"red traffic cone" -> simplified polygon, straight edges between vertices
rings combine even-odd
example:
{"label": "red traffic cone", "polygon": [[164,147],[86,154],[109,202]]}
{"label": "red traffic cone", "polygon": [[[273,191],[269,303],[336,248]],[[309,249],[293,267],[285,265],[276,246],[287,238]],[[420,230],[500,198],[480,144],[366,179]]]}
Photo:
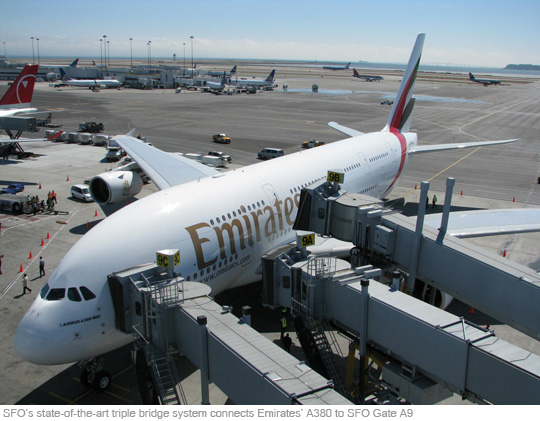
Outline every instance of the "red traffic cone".
{"label": "red traffic cone", "polygon": [[87,222],[86,227],[88,230],[90,228],[90,224],[91,223]]}
{"label": "red traffic cone", "polygon": [[24,272],[23,267],[22,263],[21,265],[20,263],[20,268],[19,273],[23,273]]}
{"label": "red traffic cone", "polygon": [[95,217],[98,217],[98,212],[96,209],[95,213]]}
{"label": "red traffic cone", "polygon": [[41,183],[39,183],[39,189],[42,189]]}
{"label": "red traffic cone", "polygon": [[416,190],[417,189],[417,185],[416,183],[414,189]]}
{"label": "red traffic cone", "polygon": [[33,257],[32,253],[30,250],[28,259],[32,259]]}
{"label": "red traffic cone", "polygon": [[67,177],[66,181],[70,181],[69,176],[68,174]]}
{"label": "red traffic cone", "polygon": [[463,191],[462,189],[460,195],[462,196],[463,195]]}
{"label": "red traffic cone", "polygon": [[41,242],[41,243],[42,248],[45,244],[44,245],[44,240],[42,237]]}
{"label": "red traffic cone", "polygon": [[501,256],[506,257],[507,253],[506,252],[506,248],[503,252],[503,255]]}
{"label": "red traffic cone", "polygon": [[516,201],[515,198],[514,196],[512,202],[515,202]]}
{"label": "red traffic cone", "polygon": [[48,231],[47,234],[46,239],[50,239],[50,236]]}

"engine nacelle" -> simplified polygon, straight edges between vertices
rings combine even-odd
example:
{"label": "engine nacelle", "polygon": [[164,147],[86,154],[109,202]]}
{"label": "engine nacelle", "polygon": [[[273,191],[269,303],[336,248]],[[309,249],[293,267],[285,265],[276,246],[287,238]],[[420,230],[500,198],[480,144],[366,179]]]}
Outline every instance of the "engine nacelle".
{"label": "engine nacelle", "polygon": [[113,171],[100,174],[92,178],[89,188],[92,196],[97,203],[102,204],[111,204],[120,202],[128,199],[134,196],[140,192],[144,183],[138,173],[131,171]]}

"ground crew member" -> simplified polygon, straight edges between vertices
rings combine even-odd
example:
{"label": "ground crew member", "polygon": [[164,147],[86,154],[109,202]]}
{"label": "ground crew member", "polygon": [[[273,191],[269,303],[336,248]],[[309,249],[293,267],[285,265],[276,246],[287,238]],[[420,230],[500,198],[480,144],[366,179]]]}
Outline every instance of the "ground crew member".
{"label": "ground crew member", "polygon": [[287,321],[286,316],[283,312],[281,319],[280,318],[281,331],[280,340],[283,340],[285,331],[286,331],[287,327]]}
{"label": "ground crew member", "polygon": [[27,289],[31,294],[32,290],[29,288],[28,287],[28,277],[26,273],[25,273],[22,280],[23,288],[23,295],[25,295]]}
{"label": "ground crew member", "polygon": [[43,258],[43,256],[40,256],[39,266],[40,272],[40,277],[45,276],[45,262]]}
{"label": "ground crew member", "polygon": [[435,208],[436,206],[437,201],[437,197],[438,196],[434,195],[432,201],[432,207]]}

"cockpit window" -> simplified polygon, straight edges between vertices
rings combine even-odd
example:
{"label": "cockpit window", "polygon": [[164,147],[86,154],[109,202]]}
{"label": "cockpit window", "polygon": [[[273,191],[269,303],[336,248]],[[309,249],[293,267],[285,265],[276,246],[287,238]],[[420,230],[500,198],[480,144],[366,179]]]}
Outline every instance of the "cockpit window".
{"label": "cockpit window", "polygon": [[48,294],[46,299],[49,301],[62,300],[65,296],[65,289],[63,288],[52,288]]}
{"label": "cockpit window", "polygon": [[87,301],[96,298],[95,294],[86,287],[85,286],[81,286],[80,288],[81,294],[82,292],[83,298]]}
{"label": "cockpit window", "polygon": [[47,282],[42,289],[40,293],[40,297],[43,299],[44,299],[48,292],[50,288]]}
{"label": "cockpit window", "polygon": [[78,301],[76,302],[82,301],[82,299],[77,289],[73,287],[72,287],[68,289],[68,297],[70,301]]}

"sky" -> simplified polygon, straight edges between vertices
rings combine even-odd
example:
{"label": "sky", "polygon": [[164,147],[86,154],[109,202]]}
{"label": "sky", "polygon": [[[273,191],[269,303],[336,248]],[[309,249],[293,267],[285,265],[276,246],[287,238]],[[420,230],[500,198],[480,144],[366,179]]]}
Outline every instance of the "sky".
{"label": "sky", "polygon": [[191,47],[195,58],[238,58],[352,62],[357,61],[406,63],[418,32],[426,32],[422,63],[431,63],[502,67],[508,64],[540,64],[540,0],[355,0],[267,1],[221,0],[97,0],[87,1],[69,0],[0,0],[0,53],[10,57],[21,56],[32,57],[32,37],[34,37],[34,54],[37,60],[37,37],[39,41],[40,57],[85,57],[100,58],[100,40],[106,34],[111,57],[130,57],[130,37],[134,57],[147,58],[150,50],[152,59],[164,58],[191,59]]}

